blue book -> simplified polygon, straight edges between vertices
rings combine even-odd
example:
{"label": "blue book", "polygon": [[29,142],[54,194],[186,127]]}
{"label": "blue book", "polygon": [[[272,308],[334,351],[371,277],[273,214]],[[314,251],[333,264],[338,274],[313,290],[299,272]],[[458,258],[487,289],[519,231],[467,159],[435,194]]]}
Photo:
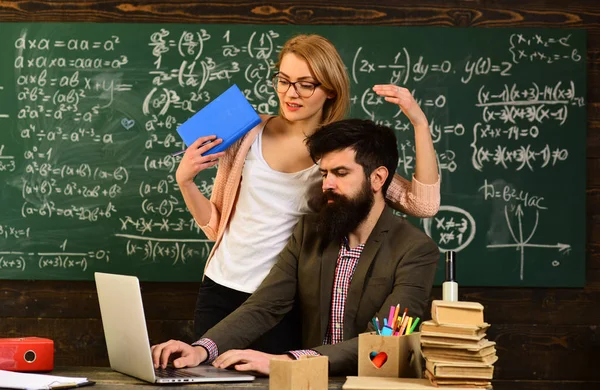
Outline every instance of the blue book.
{"label": "blue book", "polygon": [[[215,135],[224,141],[207,152],[211,154],[223,151],[262,121],[254,109],[237,86],[235,84],[224,92],[191,117],[184,123],[178,127],[177,131],[187,147],[188,147],[199,138],[204,136]],[[185,152],[181,151],[173,154],[176,155]]]}

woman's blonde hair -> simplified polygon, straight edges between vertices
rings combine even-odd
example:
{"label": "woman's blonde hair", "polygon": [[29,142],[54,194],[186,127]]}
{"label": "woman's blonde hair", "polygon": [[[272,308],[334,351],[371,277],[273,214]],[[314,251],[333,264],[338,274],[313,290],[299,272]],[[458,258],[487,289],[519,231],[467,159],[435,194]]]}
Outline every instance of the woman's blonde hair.
{"label": "woman's blonde hair", "polygon": [[312,34],[308,35],[302,34],[293,37],[286,42],[280,52],[278,61],[276,65],[277,69],[279,69],[282,59],[287,53],[292,53],[306,61],[312,73],[323,89],[329,95],[335,95],[331,98],[327,99],[323,108],[322,126],[343,119],[348,112],[350,100],[350,85],[348,76],[343,62],[338,52],[333,44],[328,40],[320,35]]}

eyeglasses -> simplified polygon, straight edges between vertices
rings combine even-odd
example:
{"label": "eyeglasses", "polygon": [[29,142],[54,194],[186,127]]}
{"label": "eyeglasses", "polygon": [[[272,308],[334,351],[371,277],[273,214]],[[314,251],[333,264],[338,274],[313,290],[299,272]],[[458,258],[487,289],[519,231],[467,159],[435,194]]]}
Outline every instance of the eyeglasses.
{"label": "eyeglasses", "polygon": [[277,74],[275,74],[272,81],[273,85],[277,92],[283,94],[287,92],[292,85],[299,96],[303,98],[307,98],[311,97],[314,93],[317,87],[321,86],[321,83],[315,83],[307,81],[300,81],[292,82],[282,77]]}

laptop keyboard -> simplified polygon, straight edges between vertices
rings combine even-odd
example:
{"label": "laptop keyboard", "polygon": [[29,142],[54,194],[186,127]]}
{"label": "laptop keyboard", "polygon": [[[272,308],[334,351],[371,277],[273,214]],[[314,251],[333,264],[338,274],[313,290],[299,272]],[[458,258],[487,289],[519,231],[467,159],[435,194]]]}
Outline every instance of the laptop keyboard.
{"label": "laptop keyboard", "polygon": [[155,369],[155,375],[159,378],[189,378],[200,377],[204,376],[196,373],[191,373],[184,370],[178,369],[168,366],[169,367]]}

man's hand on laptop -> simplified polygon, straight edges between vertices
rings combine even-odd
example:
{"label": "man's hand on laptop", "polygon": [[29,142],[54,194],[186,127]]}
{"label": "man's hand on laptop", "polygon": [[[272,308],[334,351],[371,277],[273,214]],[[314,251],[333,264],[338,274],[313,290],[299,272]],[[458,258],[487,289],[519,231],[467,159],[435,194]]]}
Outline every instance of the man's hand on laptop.
{"label": "man's hand on laptop", "polygon": [[208,358],[208,352],[204,347],[198,346],[192,346],[179,340],[171,340],[151,347],[153,363],[155,368],[161,367],[165,369],[170,359],[173,355],[180,356],[173,361],[173,366],[177,368],[189,367],[193,367],[197,366],[203,362]]}
{"label": "man's hand on laptop", "polygon": [[266,375],[269,375],[269,364],[271,359],[288,360],[293,360],[292,357],[286,354],[280,355],[274,355],[249,349],[243,350],[230,350],[217,357],[213,363],[213,366],[220,368],[225,368],[232,367],[239,371],[252,371]]}

